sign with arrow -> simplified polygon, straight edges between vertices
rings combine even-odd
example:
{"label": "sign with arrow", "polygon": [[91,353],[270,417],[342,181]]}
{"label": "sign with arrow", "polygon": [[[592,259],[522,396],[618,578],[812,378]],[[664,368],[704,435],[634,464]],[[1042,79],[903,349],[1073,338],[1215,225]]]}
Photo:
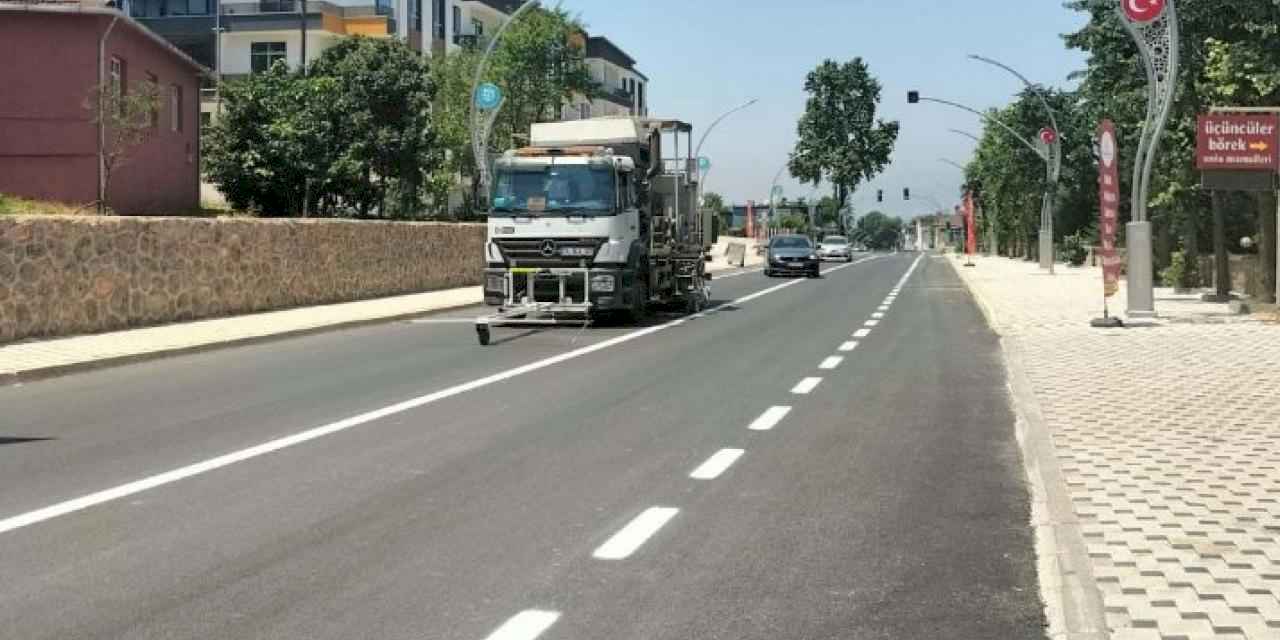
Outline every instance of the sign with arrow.
{"label": "sign with arrow", "polygon": [[1280,119],[1276,115],[1264,114],[1230,115],[1213,114],[1200,116],[1197,125],[1197,168],[1203,171],[1268,171],[1274,173],[1280,165]]}

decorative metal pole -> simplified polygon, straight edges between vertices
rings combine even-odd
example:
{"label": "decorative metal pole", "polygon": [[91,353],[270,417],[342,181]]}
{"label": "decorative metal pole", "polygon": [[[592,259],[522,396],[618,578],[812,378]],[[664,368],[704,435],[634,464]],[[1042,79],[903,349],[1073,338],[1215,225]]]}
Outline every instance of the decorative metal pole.
{"label": "decorative metal pole", "polygon": [[1151,175],[1159,143],[1172,110],[1179,71],[1179,24],[1174,0],[1117,0],[1117,15],[1137,44],[1148,76],[1148,106],[1135,163],[1132,200],[1132,222],[1127,225],[1128,269],[1128,316],[1155,317],[1152,256],[1152,227],[1147,213]]}
{"label": "decorative metal pole", "polygon": [[[539,4],[541,0],[528,0],[515,11],[514,11],[493,36],[477,66],[471,90],[470,111],[471,135],[475,162],[480,175],[480,183],[482,191],[486,190],[489,180],[489,165],[486,151],[488,143],[488,131],[481,125],[480,114],[483,109],[477,104],[476,95],[487,66],[488,61],[505,31],[513,24],[520,15],[530,8]],[[500,104],[493,108],[492,118],[496,119],[496,115],[502,104]]]}
{"label": "decorative metal pole", "polygon": [[[702,159],[701,150],[709,134],[724,120],[731,115],[737,112],[745,109],[757,103],[759,99],[751,99],[751,100],[724,113],[715,119],[704,132],[700,138],[694,153],[694,158]],[[699,203],[701,204],[705,191],[706,174],[709,173],[710,167],[705,171],[701,171],[699,182]]]}

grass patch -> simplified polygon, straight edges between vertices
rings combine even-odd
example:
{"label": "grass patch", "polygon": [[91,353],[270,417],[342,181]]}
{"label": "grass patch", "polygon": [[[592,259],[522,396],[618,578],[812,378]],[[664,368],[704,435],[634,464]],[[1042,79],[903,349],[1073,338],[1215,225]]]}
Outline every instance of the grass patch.
{"label": "grass patch", "polygon": [[96,213],[92,205],[71,205],[63,203],[25,199],[0,193],[0,215],[82,215]]}

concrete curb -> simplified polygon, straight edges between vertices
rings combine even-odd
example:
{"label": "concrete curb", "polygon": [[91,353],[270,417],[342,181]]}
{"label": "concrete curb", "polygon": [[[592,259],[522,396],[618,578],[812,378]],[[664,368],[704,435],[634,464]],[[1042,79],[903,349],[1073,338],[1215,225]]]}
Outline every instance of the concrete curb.
{"label": "concrete curb", "polygon": [[70,374],[131,364],[164,358],[210,351],[226,348],[266,343],[277,340],[400,321],[427,316],[480,304],[481,300],[379,317],[337,322],[325,325],[284,331],[267,335],[261,335],[208,343],[155,350],[142,353],[114,356],[85,361],[18,371],[0,371],[0,387],[53,378]]}
{"label": "concrete curb", "polygon": [[[1016,432],[1032,494],[1032,510],[1031,523],[1035,531],[1038,570],[1041,594],[1049,624],[1048,637],[1054,640],[1106,640],[1110,638],[1102,595],[1094,577],[1081,530],[1060,469],[1049,430],[1025,369],[1021,350],[1015,340],[1001,336],[1011,403],[1016,417]],[[992,329],[999,335],[994,308],[961,273],[957,273],[973,296]],[[957,265],[947,260],[954,270]]]}

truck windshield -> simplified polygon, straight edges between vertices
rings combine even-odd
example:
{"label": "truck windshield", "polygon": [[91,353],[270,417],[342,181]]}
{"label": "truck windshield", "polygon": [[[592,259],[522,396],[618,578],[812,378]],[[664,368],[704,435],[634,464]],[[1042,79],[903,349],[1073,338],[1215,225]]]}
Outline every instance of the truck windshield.
{"label": "truck windshield", "polygon": [[549,212],[572,213],[582,215],[610,215],[615,213],[615,182],[613,172],[607,168],[598,169],[584,165],[550,165],[531,167],[506,167],[497,169],[492,203],[494,212],[516,212],[534,215]]}

